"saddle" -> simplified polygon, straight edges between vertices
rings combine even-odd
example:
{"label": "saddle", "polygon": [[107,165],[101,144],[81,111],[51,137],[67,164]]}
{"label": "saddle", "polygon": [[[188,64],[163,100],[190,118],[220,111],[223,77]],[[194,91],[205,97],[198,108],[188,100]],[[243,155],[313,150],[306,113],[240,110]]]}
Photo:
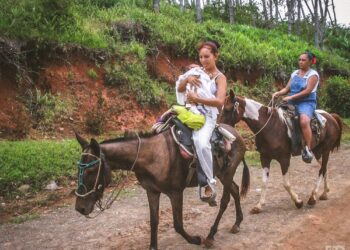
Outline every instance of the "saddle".
{"label": "saddle", "polygon": [[[288,129],[288,133],[290,134],[291,138],[291,150],[293,156],[300,155],[303,147],[303,139],[302,132],[300,127],[299,118],[299,114],[298,114],[295,106],[291,104],[285,103],[281,103],[278,108],[281,109]],[[326,119],[316,110],[313,116],[310,121],[311,130],[316,139],[316,142],[319,141],[321,130],[325,127],[325,123]]]}
{"label": "saddle", "polygon": [[[190,165],[190,170],[186,180],[186,185],[189,186],[192,180],[193,175],[196,170],[197,174],[197,180],[200,187],[203,187],[207,185],[207,179],[200,165],[199,161],[196,156],[195,150],[194,143],[192,139],[192,134],[193,130],[188,127],[179,120],[173,112],[166,111],[152,128],[152,132],[159,133],[166,130],[166,129],[170,129],[175,142],[179,145],[179,149],[182,157],[188,160],[192,160],[192,163]],[[210,141],[212,146],[212,150],[213,156],[217,158],[223,156],[225,152],[231,151],[231,146],[232,142],[237,138],[224,128],[219,125],[217,125],[212,134]],[[228,160],[224,157],[223,161],[223,166],[226,166]]]}

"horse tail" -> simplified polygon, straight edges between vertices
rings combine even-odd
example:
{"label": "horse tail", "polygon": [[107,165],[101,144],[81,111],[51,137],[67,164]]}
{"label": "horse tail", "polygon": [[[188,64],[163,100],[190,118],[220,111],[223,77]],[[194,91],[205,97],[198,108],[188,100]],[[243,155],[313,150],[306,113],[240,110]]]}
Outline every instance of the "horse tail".
{"label": "horse tail", "polygon": [[241,188],[240,197],[243,198],[245,197],[249,189],[250,183],[250,174],[249,169],[246,163],[245,159],[244,157],[242,161],[244,166],[243,171],[241,184]]}
{"label": "horse tail", "polygon": [[338,114],[334,113],[331,113],[332,116],[336,121],[338,125],[340,130],[339,131],[338,137],[334,145],[333,146],[332,151],[337,150],[339,149],[342,135],[343,127],[343,122],[341,118]]}

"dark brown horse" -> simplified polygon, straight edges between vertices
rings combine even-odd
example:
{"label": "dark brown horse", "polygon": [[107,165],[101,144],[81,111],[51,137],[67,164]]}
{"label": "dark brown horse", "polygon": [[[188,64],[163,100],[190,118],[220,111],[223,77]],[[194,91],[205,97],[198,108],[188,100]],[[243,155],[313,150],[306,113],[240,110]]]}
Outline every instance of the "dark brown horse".
{"label": "dark brown horse", "polygon": [[[176,143],[169,129],[159,134],[130,138],[124,137],[99,143],[93,139],[89,143],[76,133],[77,139],[83,149],[81,160],[79,164],[79,185],[75,207],[81,214],[88,215],[93,211],[95,203],[101,199],[105,188],[110,182],[111,170],[133,170],[138,180],[147,193],[150,211],[151,240],[149,249],[157,249],[157,236],[159,217],[159,204],[160,194],[163,193],[169,197],[171,202],[175,230],[191,244],[201,244],[201,237],[189,235],[183,227],[183,192],[186,187],[186,179],[191,161],[183,158]],[[214,171],[224,186],[218,214],[214,223],[204,243],[208,246],[212,245],[220,220],[229,203],[231,194],[234,198],[236,209],[236,220],[231,230],[232,233],[237,233],[243,217],[240,202],[239,186],[232,180],[240,161],[244,162],[241,195],[245,195],[249,187],[249,170],[244,161],[245,146],[242,138],[230,125],[221,125],[235,135],[237,139],[233,142],[230,150],[225,154],[228,160],[224,167],[222,158],[214,158]],[[197,186],[192,181],[192,186]]]}
{"label": "dark brown horse", "polygon": [[[264,205],[269,175],[270,164],[273,159],[277,160],[281,167],[285,188],[298,208],[302,207],[303,201],[299,199],[298,195],[293,191],[289,182],[288,169],[290,165],[291,153],[291,141],[283,115],[279,109],[267,107],[253,100],[243,97],[235,96],[232,90],[226,99],[223,111],[221,115],[220,122],[233,125],[242,120],[244,121],[256,136],[255,139],[257,149],[260,154],[260,159],[263,170],[263,188],[259,203],[250,211],[253,213],[260,213]],[[318,179],[313,189],[310,197],[308,201],[309,206],[316,204],[317,193],[323,178],[324,181],[324,190],[322,194],[319,198],[321,200],[326,200],[329,189],[327,181],[327,165],[330,152],[339,148],[342,132],[342,122],[340,117],[336,114],[330,114],[326,112],[322,112],[322,116],[327,119],[325,127],[321,131],[320,137],[318,141],[313,138],[312,149],[316,159],[321,166],[319,172]]]}

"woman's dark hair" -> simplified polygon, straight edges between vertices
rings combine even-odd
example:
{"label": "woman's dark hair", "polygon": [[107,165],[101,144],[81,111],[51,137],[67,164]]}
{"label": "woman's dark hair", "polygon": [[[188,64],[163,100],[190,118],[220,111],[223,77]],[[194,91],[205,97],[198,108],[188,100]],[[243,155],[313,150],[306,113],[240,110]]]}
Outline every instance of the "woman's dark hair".
{"label": "woman's dark hair", "polygon": [[197,47],[197,49],[198,53],[201,49],[205,47],[210,49],[210,50],[214,55],[218,54],[218,51],[220,47],[220,45],[217,41],[211,40],[208,41],[200,42]]}
{"label": "woman's dark hair", "polygon": [[311,60],[312,64],[316,64],[316,55],[311,52],[307,50],[306,51],[301,54],[303,54],[307,55],[307,56],[310,62]]}

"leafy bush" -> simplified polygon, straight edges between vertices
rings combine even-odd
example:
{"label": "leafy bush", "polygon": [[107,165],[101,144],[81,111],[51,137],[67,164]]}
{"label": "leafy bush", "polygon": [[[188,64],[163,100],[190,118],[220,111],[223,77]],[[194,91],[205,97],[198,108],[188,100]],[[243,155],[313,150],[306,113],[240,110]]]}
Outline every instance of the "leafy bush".
{"label": "leafy bush", "polygon": [[238,95],[248,97],[258,101],[266,105],[271,101],[272,93],[273,93],[277,90],[273,87],[274,81],[274,77],[270,75],[266,75],[259,79],[254,87],[249,86],[245,85],[239,83],[229,82],[229,88],[233,88],[232,89],[236,95]]}
{"label": "leafy bush", "polygon": [[94,80],[98,79],[97,78],[97,74],[94,69],[89,69],[87,73],[90,78]]}
{"label": "leafy bush", "polygon": [[350,98],[349,100],[350,92],[350,79],[338,76],[333,76],[326,81],[326,85],[323,91],[323,95],[320,99],[320,106],[323,106],[331,112],[337,113],[344,117],[350,117]]}
{"label": "leafy bush", "polygon": [[146,50],[143,44],[133,41],[132,43],[126,44],[120,44],[119,49],[117,52],[117,57],[114,63],[107,62],[104,66],[106,72],[105,79],[105,84],[111,86],[118,86],[123,87],[125,91],[133,93],[140,104],[146,106],[148,105],[153,106],[159,105],[165,98],[167,90],[166,85],[151,79],[147,71],[146,56]]}
{"label": "leafy bush", "polygon": [[329,29],[327,29],[326,35],[325,44],[328,48],[344,58],[349,62],[350,62],[350,27],[342,26],[344,27],[337,27]]}
{"label": "leafy bush", "polygon": [[74,2],[69,0],[14,0],[16,1],[8,0],[2,0],[2,6],[0,28],[12,34],[16,34],[20,37],[37,37],[46,32],[50,35],[56,32],[61,32],[69,26],[75,25],[75,20],[71,10],[71,8]]}
{"label": "leafy bush", "polygon": [[69,112],[64,102],[60,100],[59,96],[55,96],[50,93],[42,93],[40,90],[36,89],[34,91],[28,90],[26,94],[23,98],[26,106],[34,121],[34,126],[38,129],[43,131],[47,131],[51,130],[53,125],[53,121],[57,118],[61,118]]}
{"label": "leafy bush", "polygon": [[85,118],[85,123],[88,129],[88,131],[96,135],[100,135],[103,131],[103,126],[106,120],[106,116],[104,111],[103,113],[103,110],[105,105],[105,101],[102,95],[102,91],[99,91],[96,104],[94,108],[93,106],[89,111],[87,111]]}

